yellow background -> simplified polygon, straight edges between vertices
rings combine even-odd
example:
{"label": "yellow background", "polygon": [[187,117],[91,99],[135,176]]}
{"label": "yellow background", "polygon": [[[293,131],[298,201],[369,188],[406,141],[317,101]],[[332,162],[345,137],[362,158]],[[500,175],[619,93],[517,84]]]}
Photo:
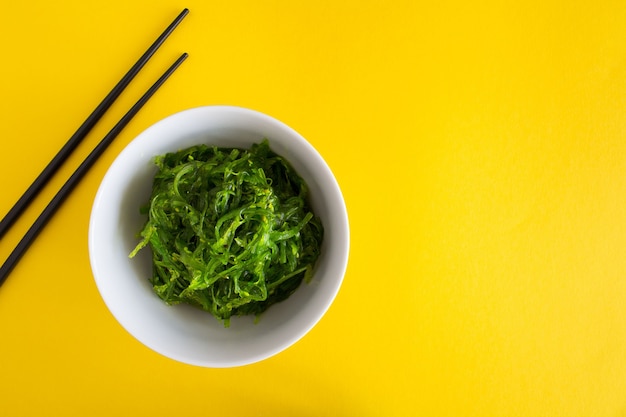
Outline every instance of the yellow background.
{"label": "yellow background", "polygon": [[[0,416],[131,416],[199,415],[250,416],[626,416],[626,13],[624,1],[533,0],[523,1],[250,1],[49,1],[4,2],[0,30],[0,127],[2,195],[0,209],[2,216],[93,108],[172,19],[186,6],[192,11],[0,246],[3,261],[37,214],[94,145],[173,60],[186,50],[191,56],[116,140],[62,207],[0,289]],[[334,170],[347,202],[351,227],[351,256],[343,287],[326,316],[306,337],[284,352],[261,363],[233,369],[203,369],[174,362],[142,346],[113,319],[98,294],[88,262],[87,235],[91,205],[101,179],[118,153],[141,131],[167,115],[193,106],[229,103],[259,110],[286,122],[310,140]]]}

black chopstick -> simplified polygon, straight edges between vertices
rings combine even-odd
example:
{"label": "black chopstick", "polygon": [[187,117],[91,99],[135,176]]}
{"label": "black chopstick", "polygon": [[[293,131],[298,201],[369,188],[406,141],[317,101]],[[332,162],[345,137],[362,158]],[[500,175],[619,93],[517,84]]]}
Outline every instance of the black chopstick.
{"label": "black chopstick", "polygon": [[146,51],[88,117],[41,173],[0,222],[0,240],[22,213],[74,150],[90,131],[133,79],[189,12],[189,10],[185,8]]}
{"label": "black chopstick", "polygon": [[188,54],[184,52],[174,63],[122,118],[101,141],[87,157],[71,176],[51,201],[42,212],[9,256],[0,269],[0,287],[4,282],[9,274],[35,239],[63,202],[99,157],[121,131],[131,120],[143,106],[176,69],[187,58]]}

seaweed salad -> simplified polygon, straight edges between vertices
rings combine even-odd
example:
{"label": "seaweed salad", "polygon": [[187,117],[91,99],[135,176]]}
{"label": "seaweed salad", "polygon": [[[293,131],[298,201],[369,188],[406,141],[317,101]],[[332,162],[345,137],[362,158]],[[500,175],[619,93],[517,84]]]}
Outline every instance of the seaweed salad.
{"label": "seaweed salad", "polygon": [[248,149],[228,148],[200,145],[155,157],[155,163],[158,169],[155,175],[149,204],[141,210],[149,217],[139,235],[142,239],[130,255],[131,259],[145,246],[151,247],[153,268],[151,283],[156,294],[167,304],[187,303],[209,312],[228,328],[231,316],[248,315],[258,316],[270,306],[289,297],[303,281],[310,280],[315,262],[319,256],[323,233],[321,221],[314,215],[308,202],[308,186],[284,158],[274,153],[266,139]]}

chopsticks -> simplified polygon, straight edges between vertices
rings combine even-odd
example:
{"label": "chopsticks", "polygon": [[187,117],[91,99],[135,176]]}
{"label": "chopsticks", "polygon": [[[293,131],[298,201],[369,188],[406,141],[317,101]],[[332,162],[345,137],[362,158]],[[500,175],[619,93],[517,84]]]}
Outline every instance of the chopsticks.
{"label": "chopsticks", "polygon": [[[108,133],[79,166],[42,212],[0,268],[0,287],[4,282],[9,274],[53,215],[98,158],[153,95],[189,55],[184,52],[143,95]],[[52,176],[108,109],[116,99],[188,13],[188,9],[184,9],[131,68],[78,129],[7,214],[0,223],[0,239]]]}
{"label": "chopsticks", "polygon": [[189,12],[188,8],[184,9],[137,61],[88,117],[41,173],[0,222],[0,240],[30,203],[47,183],[53,175],[62,165],[72,152],[80,143],[139,72]]}

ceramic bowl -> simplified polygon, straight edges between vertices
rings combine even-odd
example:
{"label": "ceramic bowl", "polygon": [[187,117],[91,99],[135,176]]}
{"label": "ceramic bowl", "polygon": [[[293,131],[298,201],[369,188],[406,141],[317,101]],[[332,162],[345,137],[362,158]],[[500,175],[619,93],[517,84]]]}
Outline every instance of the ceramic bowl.
{"label": "ceramic bowl", "polygon": [[[189,364],[207,367],[232,367],[254,363],[275,355],[297,342],[318,323],[334,300],[341,286],[347,266],[349,250],[349,228],[346,206],[339,186],[330,168],[312,145],[294,130],[278,120],[253,110],[228,106],[206,106],[183,111],[166,118],[150,127],[133,140],[117,157],[105,175],[96,195],[90,219],[88,242],[91,266],[97,287],[107,307],[123,328],[147,347],[169,358]],[[304,283],[286,300],[271,306],[256,323],[253,317],[233,317],[228,328],[208,313],[187,305],[167,306],[153,291],[149,281],[152,268],[150,251],[144,249],[132,260],[128,255],[139,241],[137,235],[146,220],[138,209],[148,201],[156,168],[153,162],[155,156],[199,144],[245,148],[268,138],[271,149],[288,160],[310,187],[310,203],[315,214],[320,217],[326,232],[311,283]]]}

